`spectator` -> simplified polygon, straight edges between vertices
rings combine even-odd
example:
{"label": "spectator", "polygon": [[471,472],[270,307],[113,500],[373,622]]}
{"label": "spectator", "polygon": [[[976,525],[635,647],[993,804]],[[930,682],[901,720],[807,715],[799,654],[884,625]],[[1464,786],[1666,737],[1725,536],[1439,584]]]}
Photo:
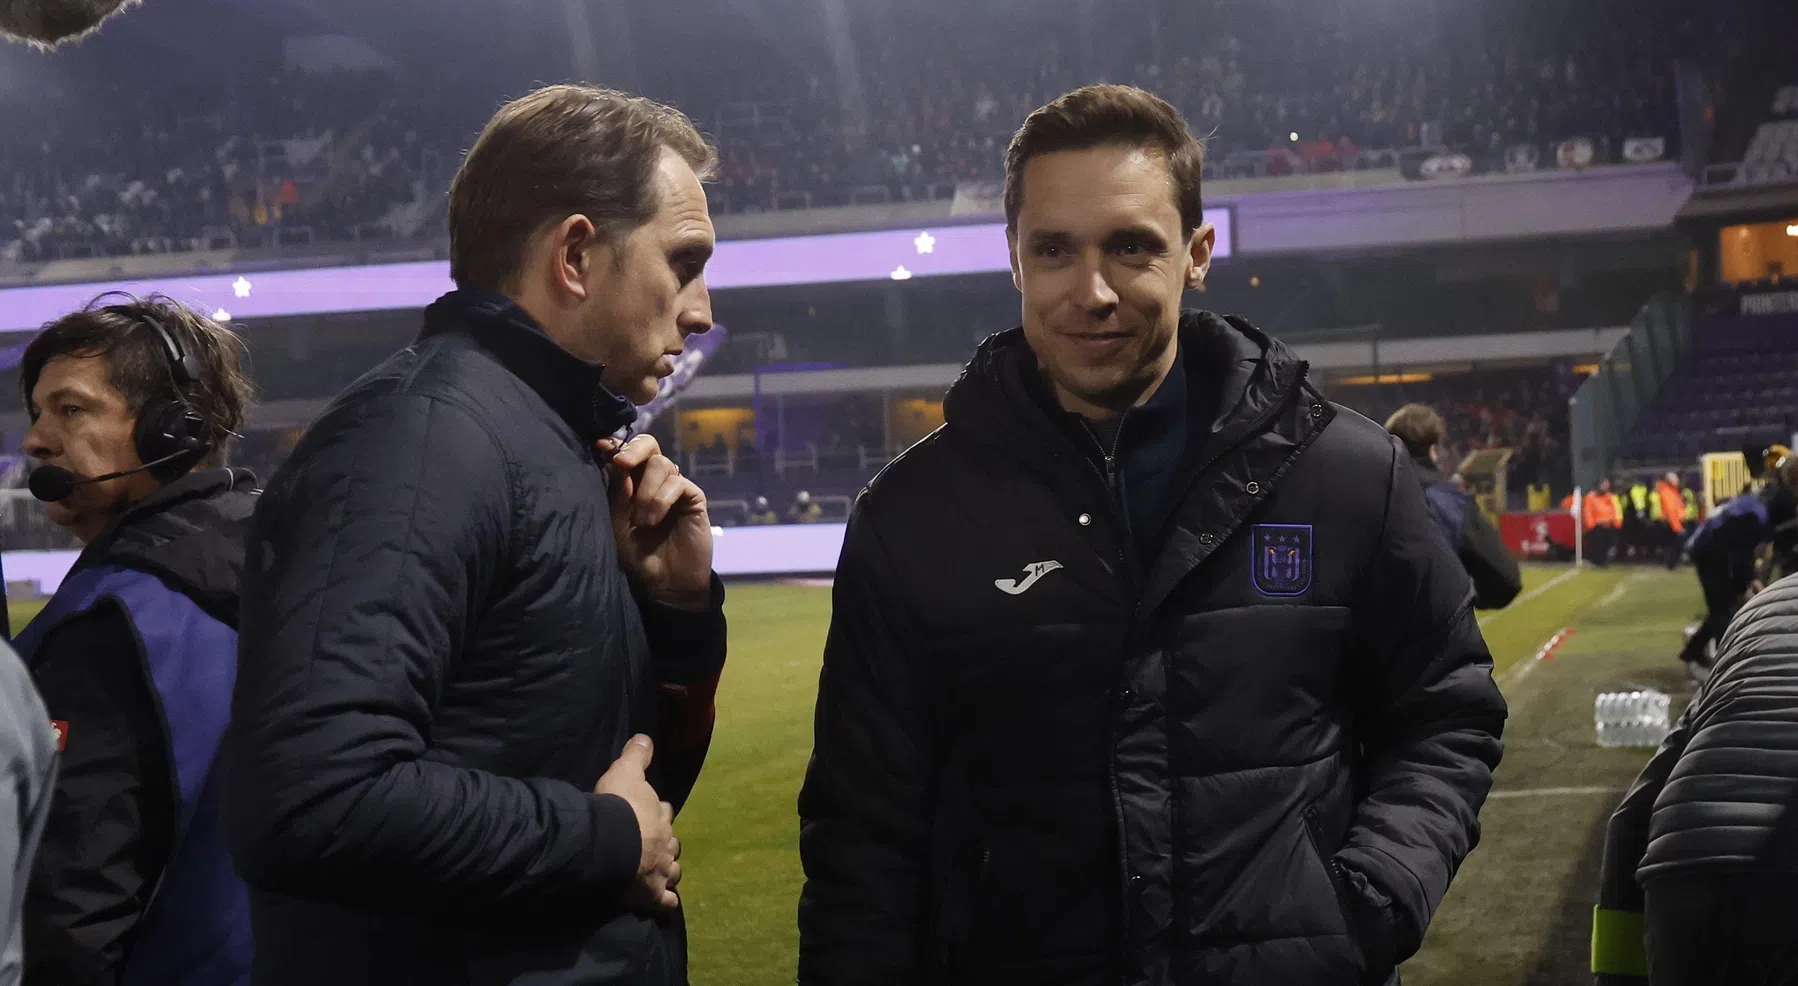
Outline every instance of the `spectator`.
{"label": "spectator", "polygon": [[790,523],[799,524],[813,524],[822,521],[822,507],[814,501],[810,492],[802,490],[798,492],[793,503],[788,512],[788,519]]}
{"label": "spectator", "polygon": [[767,526],[779,524],[779,518],[772,509],[769,502],[765,496],[756,496],[748,516],[747,524],[753,526]]}

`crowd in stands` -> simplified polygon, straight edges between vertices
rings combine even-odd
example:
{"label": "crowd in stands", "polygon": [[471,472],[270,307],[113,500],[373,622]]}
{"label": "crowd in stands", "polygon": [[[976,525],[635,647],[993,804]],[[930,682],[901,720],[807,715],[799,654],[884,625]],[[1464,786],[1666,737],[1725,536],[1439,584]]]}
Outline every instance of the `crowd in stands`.
{"label": "crowd in stands", "polygon": [[[1523,4],[1518,12],[1470,13],[1448,2],[1342,4],[1323,10],[1310,3],[1206,0],[1123,25],[1102,43],[1055,17],[1028,21],[973,5],[933,5],[868,15],[857,27],[857,84],[846,94],[829,64],[731,87],[726,103],[684,106],[722,145],[716,208],[735,211],[952,196],[956,182],[1000,178],[1004,144],[1027,111],[1063,91],[1096,79],[1137,83],[1169,97],[1208,138],[1212,178],[1391,165],[1397,148],[1442,145],[1479,152],[1582,135],[1615,145],[1629,136],[1673,136],[1671,60],[1689,31],[1665,18],[1643,15],[1621,22],[1563,5]],[[174,251],[219,245],[437,234],[432,207],[453,164],[501,92],[481,97],[477,70],[450,91],[404,71],[317,75],[295,73],[124,93],[15,106],[0,101],[8,133],[32,136],[0,142],[0,260],[30,262],[72,256]]]}
{"label": "crowd in stands", "polygon": [[69,257],[165,253],[234,245],[272,245],[281,241],[350,240],[378,234],[372,227],[397,206],[422,194],[419,184],[428,157],[415,131],[406,130],[387,108],[396,101],[391,77],[378,73],[307,75],[295,73],[204,87],[108,92],[105,99],[51,98],[0,102],[0,122],[13,137],[0,143],[0,261],[31,263]]}
{"label": "crowd in stands", "polygon": [[1419,402],[1433,407],[1443,419],[1448,437],[1440,452],[1443,473],[1452,475],[1470,452],[1487,448],[1510,448],[1513,453],[1507,463],[1507,489],[1518,498],[1531,486],[1548,485],[1558,496],[1571,488],[1571,455],[1568,445],[1568,401],[1581,379],[1564,363],[1541,369],[1490,371],[1437,375],[1424,382],[1329,387],[1329,397],[1379,422],[1405,403]]}

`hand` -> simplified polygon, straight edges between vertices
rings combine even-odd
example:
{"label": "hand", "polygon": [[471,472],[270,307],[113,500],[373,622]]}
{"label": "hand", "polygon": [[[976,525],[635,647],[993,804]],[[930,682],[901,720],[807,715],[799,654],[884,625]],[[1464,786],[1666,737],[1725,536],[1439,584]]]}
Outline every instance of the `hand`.
{"label": "hand", "polygon": [[711,526],[704,493],[696,484],[681,475],[678,466],[661,452],[657,439],[643,434],[620,447],[613,438],[599,441],[601,451],[613,452],[610,496],[614,530],[620,563],[651,600],[678,608],[699,610],[710,601],[713,545]]}
{"label": "hand", "polygon": [[642,853],[636,880],[630,895],[631,908],[636,911],[671,910],[679,907],[679,899],[674,890],[681,878],[679,859],[681,847],[672,830],[673,807],[661,799],[644,777],[653,755],[653,744],[649,737],[639,733],[628,742],[623,753],[599,780],[594,793],[617,795],[631,805],[639,824]]}

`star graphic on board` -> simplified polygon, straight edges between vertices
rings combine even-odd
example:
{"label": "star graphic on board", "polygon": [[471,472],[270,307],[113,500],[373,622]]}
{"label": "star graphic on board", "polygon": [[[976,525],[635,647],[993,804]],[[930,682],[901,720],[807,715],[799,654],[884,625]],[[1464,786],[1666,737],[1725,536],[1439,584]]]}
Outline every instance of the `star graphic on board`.
{"label": "star graphic on board", "polygon": [[230,313],[222,308],[218,308],[212,315],[212,319],[217,322],[228,322],[231,318]]}
{"label": "star graphic on board", "polygon": [[251,282],[246,278],[240,275],[232,284],[232,286],[235,296],[239,298],[247,298],[251,295],[252,286]]}
{"label": "star graphic on board", "polygon": [[913,241],[918,254],[923,255],[933,253],[936,238],[926,231],[920,233]]}
{"label": "star graphic on board", "polygon": [[891,271],[890,278],[897,281],[909,280],[914,274],[902,264]]}

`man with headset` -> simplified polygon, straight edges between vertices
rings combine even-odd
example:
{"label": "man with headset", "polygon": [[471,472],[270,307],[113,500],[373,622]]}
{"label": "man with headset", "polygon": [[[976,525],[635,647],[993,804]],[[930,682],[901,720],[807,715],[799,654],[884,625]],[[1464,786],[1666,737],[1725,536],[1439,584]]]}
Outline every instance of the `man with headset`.
{"label": "man with headset", "polygon": [[240,367],[240,342],[231,331],[167,299],[103,298],[44,327],[21,358],[21,381],[32,426],[24,445],[37,464],[29,484],[52,518],[86,546],[44,610],[15,640],[42,695],[62,753],[52,806],[29,882],[24,915],[25,982],[77,986],[94,984],[224,986],[247,982],[251,947],[246,895],[218,836],[213,763],[226,722],[236,666],[236,616],[245,527],[254,505],[255,477],[223,466],[224,443],[241,424],[251,389]]}

